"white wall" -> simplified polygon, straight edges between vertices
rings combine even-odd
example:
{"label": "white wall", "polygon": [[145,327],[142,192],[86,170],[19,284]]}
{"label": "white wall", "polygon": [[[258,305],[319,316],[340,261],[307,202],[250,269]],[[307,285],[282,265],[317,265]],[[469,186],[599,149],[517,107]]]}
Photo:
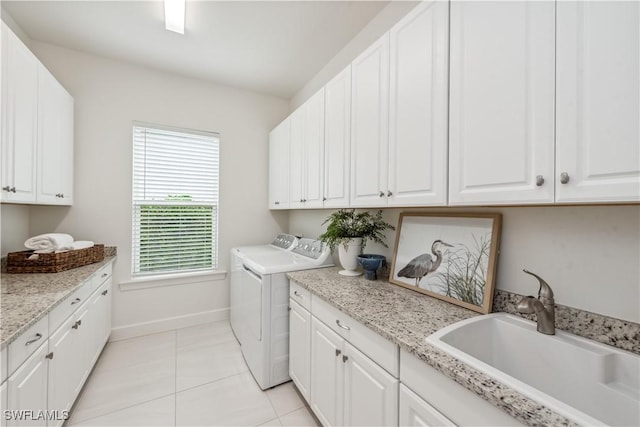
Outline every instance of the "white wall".
{"label": "white wall", "polygon": [[383,9],[340,51],[291,99],[291,112],[302,104],[356,58],[363,51],[387,31],[420,2],[413,1],[392,1]]}
{"label": "white wall", "polygon": [[[74,204],[71,208],[35,206],[30,208],[30,235],[48,232],[68,232],[77,238],[118,246],[118,258],[114,272],[115,284],[130,281],[131,228],[132,120],[218,132],[221,139],[219,243],[219,266],[227,270],[231,246],[267,241],[287,227],[288,216],[287,212],[270,212],[267,208],[268,133],[287,113],[289,104],[286,100],[186,78],[34,41],[31,45],[36,55],[75,98],[75,155]],[[114,286],[113,327],[118,327],[201,313],[225,314],[229,303],[228,279],[123,292]]]}
{"label": "white wall", "polygon": [[[574,206],[570,207],[538,207],[439,209],[404,209],[408,211],[444,213],[449,212],[499,212],[503,214],[502,240],[496,284],[496,288],[526,295],[537,295],[538,285],[536,280],[522,273],[523,268],[533,271],[545,279],[554,290],[556,303],[633,322],[640,323],[640,206]],[[326,229],[321,225],[331,211],[327,210],[300,211],[291,211],[289,227],[290,232],[309,237],[316,237]],[[387,240],[389,250],[377,245],[367,246],[365,252],[385,254],[391,263],[396,232],[389,232]],[[387,221],[396,226],[401,209],[389,209],[383,211]]]}
{"label": "white wall", "polygon": [[2,204],[0,207],[0,233],[1,237],[0,244],[1,256],[5,257],[8,252],[13,252],[25,250],[24,245],[25,240],[29,237],[29,207],[25,205],[12,205]]}

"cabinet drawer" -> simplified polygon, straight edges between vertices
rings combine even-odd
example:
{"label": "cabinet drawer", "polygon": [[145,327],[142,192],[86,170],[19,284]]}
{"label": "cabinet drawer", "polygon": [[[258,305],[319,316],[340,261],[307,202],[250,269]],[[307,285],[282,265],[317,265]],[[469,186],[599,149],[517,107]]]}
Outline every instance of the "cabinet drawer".
{"label": "cabinet drawer", "polygon": [[[465,387],[457,383],[418,358],[403,350],[401,352],[400,381],[436,410],[457,425],[463,426],[467,425],[480,426],[519,426],[523,424],[500,409],[491,404]],[[466,408],[462,412],[460,408]]]}
{"label": "cabinet drawer", "polygon": [[112,263],[110,262],[95,273],[94,272],[93,278],[92,289],[96,289],[102,285],[112,274]]}
{"label": "cabinet drawer", "polygon": [[15,371],[20,365],[44,343],[46,343],[48,338],[48,317],[46,316],[30,327],[13,342],[9,346],[8,351],[9,375]]}
{"label": "cabinet drawer", "polygon": [[67,317],[73,313],[88,300],[93,289],[92,286],[92,278],[89,278],[75,291],[57,306],[49,313],[49,328],[48,330],[50,335],[62,324]]}
{"label": "cabinet drawer", "polygon": [[307,310],[310,311],[311,309],[311,296],[310,291],[304,288],[300,285],[293,281],[290,281],[290,293],[289,295],[291,299],[295,301]]}
{"label": "cabinet drawer", "polygon": [[334,331],[356,347],[377,363],[397,379],[399,376],[399,350],[398,346],[385,339],[365,326],[313,294],[312,299],[312,314]]}

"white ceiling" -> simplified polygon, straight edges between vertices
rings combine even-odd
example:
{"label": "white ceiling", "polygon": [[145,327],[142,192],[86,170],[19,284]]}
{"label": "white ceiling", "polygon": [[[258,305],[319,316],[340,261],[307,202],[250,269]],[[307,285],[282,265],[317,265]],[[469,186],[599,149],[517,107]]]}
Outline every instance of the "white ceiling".
{"label": "white ceiling", "polygon": [[186,76],[274,95],[289,99],[299,90],[386,5],[389,1],[187,1],[186,12],[185,36],[164,30],[164,9],[162,1],[3,1],[1,6],[31,39],[167,71]]}

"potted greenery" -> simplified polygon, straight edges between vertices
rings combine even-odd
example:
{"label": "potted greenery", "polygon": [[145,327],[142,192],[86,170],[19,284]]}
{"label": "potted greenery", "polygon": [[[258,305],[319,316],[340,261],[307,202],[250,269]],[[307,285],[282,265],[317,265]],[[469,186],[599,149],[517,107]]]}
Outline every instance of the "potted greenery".
{"label": "potted greenery", "polygon": [[363,250],[368,240],[379,243],[386,247],[384,231],[388,229],[395,230],[393,226],[383,220],[381,209],[375,215],[367,211],[357,212],[352,209],[341,209],[332,213],[322,224],[328,224],[326,232],[319,236],[320,240],[325,243],[333,250],[337,248],[341,265],[344,269],[339,274],[350,276],[356,276],[361,274],[357,269],[357,257]]}

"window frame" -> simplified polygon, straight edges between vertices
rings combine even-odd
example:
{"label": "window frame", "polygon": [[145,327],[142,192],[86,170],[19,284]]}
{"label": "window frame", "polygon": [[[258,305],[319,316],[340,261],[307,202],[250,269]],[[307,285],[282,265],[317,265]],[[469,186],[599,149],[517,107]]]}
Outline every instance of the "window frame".
{"label": "window frame", "polygon": [[[220,187],[220,133],[198,130],[137,121],[133,121],[131,129],[132,133],[132,168],[131,221],[132,230],[131,239],[131,265],[130,270],[132,281],[128,283],[141,283],[156,279],[165,279],[173,283],[178,279],[208,275],[223,276],[227,274],[218,269],[220,260],[219,247]],[[147,180],[146,169],[147,164],[145,159],[142,170],[136,168],[137,161],[136,132],[147,129],[159,132],[165,131],[200,137],[211,138],[217,152],[214,164],[210,165],[215,172],[215,179],[217,183],[214,187],[216,197],[211,201],[161,200],[156,200],[136,197],[137,173],[144,173],[139,179]],[[211,261],[210,265],[200,268],[172,269],[148,271],[141,271],[140,265],[141,255],[141,216],[139,212],[143,206],[162,206],[174,207],[200,206],[211,207],[212,211],[211,220]],[[171,193],[169,188],[167,193]],[[172,196],[168,194],[166,198]]]}

